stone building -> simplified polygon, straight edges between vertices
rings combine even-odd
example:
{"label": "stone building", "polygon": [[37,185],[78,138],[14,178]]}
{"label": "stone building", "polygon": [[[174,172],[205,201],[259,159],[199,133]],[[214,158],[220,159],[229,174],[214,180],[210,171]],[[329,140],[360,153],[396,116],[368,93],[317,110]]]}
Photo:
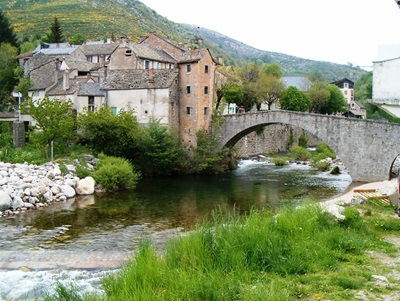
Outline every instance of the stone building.
{"label": "stone building", "polygon": [[33,81],[33,86],[30,90],[34,100],[48,96],[52,98],[69,99],[73,102],[75,110],[79,113],[94,110],[104,106],[110,107],[115,114],[122,110],[132,110],[141,124],[148,124],[151,118],[159,119],[161,124],[167,126],[178,133],[184,145],[189,147],[197,144],[196,133],[199,129],[209,130],[213,109],[214,88],[216,64],[208,49],[192,49],[180,47],[154,33],[150,33],[147,37],[143,37],[138,43],[132,43],[123,38],[117,43],[87,43],[78,47],[66,45],[48,45],[45,51],[37,51],[25,64],[25,74]]}

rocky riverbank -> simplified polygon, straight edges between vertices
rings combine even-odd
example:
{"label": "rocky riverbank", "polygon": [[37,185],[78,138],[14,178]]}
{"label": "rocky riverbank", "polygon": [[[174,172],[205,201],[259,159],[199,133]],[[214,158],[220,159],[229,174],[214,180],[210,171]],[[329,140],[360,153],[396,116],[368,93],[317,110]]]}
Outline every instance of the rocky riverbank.
{"label": "rocky riverbank", "polygon": [[64,201],[77,195],[86,195],[93,194],[95,190],[95,182],[92,177],[88,177],[81,179],[74,174],[75,169],[73,165],[66,165],[68,172],[62,172],[59,163],[51,162],[42,165],[22,164],[17,164],[0,162],[0,216],[18,214],[24,211],[50,205],[53,202],[57,202]]}

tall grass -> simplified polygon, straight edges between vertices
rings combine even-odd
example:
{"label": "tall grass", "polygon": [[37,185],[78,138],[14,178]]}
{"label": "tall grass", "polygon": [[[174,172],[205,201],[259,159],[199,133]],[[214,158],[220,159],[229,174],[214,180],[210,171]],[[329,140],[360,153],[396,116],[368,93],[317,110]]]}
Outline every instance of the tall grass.
{"label": "tall grass", "polygon": [[[275,215],[269,211],[251,211],[245,216],[224,216],[216,215],[212,221],[189,234],[175,239],[168,244],[162,257],[148,241],[144,241],[140,246],[135,258],[131,261],[117,274],[104,279],[103,284],[106,294],[105,300],[270,300],[294,300],[316,289],[313,284],[309,284],[312,288],[300,284],[298,278],[308,282],[309,275],[319,275],[319,279],[312,282],[318,283],[328,275],[340,269],[341,264],[361,255],[367,247],[377,243],[378,237],[364,223],[357,210],[345,210],[346,220],[340,223],[336,222],[332,216],[323,212],[317,205],[309,205],[296,209],[292,207],[284,208]],[[344,290],[360,286],[368,280],[368,275],[358,276],[356,285],[351,282],[351,276],[342,271],[341,278],[334,274],[328,281],[330,287],[340,287]]]}
{"label": "tall grass", "polygon": [[[272,301],[289,300],[352,300],[356,290],[365,287],[375,269],[368,270],[362,264],[372,264],[364,255],[364,250],[373,249],[392,253],[395,249],[381,240],[380,234],[387,229],[396,233],[400,226],[394,227],[394,222],[384,222],[386,213],[392,212],[392,208],[379,208],[373,205],[365,205],[370,214],[364,216],[359,213],[366,209],[345,208],[345,219],[339,222],[331,215],[322,211],[318,205],[309,204],[298,208],[288,206],[275,213],[267,210],[261,211],[250,211],[246,216],[235,214],[215,214],[211,221],[191,232],[170,241],[161,255],[149,241],[142,241],[133,259],[124,266],[119,273],[110,275],[101,281],[106,295],[85,296],[83,300],[161,300],[268,300]],[[66,295],[63,289],[60,295]]]}

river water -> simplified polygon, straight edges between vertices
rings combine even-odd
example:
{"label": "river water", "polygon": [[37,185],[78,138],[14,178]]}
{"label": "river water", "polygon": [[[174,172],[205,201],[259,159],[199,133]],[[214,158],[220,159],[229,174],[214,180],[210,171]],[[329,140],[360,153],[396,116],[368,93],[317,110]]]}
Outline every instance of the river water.
{"label": "river water", "polygon": [[275,207],[282,202],[301,202],[308,199],[323,200],[341,193],[351,184],[351,178],[346,174],[336,176],[316,171],[305,165],[292,165],[280,167],[256,159],[241,161],[237,170],[223,175],[203,176],[188,176],[142,179],[135,190],[103,195],[81,197],[13,216],[0,219],[0,300],[40,300],[47,290],[51,290],[57,281],[67,285],[72,282],[83,292],[95,291],[99,289],[99,278],[106,273],[111,273],[132,256],[140,240],[145,237],[151,238],[156,246],[161,248],[167,238],[179,232],[192,229],[195,225],[209,217],[214,209],[247,211],[251,208]]}

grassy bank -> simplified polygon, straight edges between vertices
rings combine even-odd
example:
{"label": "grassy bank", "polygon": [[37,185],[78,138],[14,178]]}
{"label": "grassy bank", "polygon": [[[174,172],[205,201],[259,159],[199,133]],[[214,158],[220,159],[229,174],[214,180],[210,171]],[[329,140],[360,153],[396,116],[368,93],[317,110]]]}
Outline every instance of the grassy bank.
{"label": "grassy bank", "polygon": [[[392,208],[382,207],[376,202],[370,202],[359,207],[347,207],[344,213],[345,220],[338,222],[330,214],[323,212],[315,205],[308,205],[298,209],[284,208],[274,213],[267,211],[253,211],[245,216],[237,216],[215,215],[213,220],[187,235],[179,237],[170,242],[161,256],[147,240],[142,243],[134,259],[127,263],[118,274],[103,279],[104,296],[83,296],[83,300],[230,300],[355,300],[355,295],[362,290],[377,294],[390,293],[398,288],[389,286],[377,287],[371,281],[374,275],[385,269],[377,262],[372,262],[366,250],[394,255],[398,248],[383,240],[383,235],[389,235],[400,230],[400,221],[393,213]],[[48,297],[48,300],[79,300],[75,291],[67,292],[63,290],[64,299],[59,296]]]}

